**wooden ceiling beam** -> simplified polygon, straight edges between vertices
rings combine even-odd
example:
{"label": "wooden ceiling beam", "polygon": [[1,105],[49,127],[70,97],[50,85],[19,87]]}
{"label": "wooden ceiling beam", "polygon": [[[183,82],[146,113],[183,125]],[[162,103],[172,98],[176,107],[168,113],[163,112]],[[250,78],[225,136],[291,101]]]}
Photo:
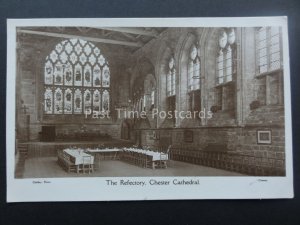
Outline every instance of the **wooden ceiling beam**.
{"label": "wooden ceiling beam", "polygon": [[18,29],[17,31],[18,33],[22,33],[36,35],[52,37],[63,38],[72,39],[70,38],[82,39],[88,41],[96,42],[101,43],[111,44],[127,46],[134,47],[141,47],[144,45],[138,42],[134,42],[122,41],[110,39],[97,38],[93,37],[88,37],[84,36],[67,34],[61,33],[56,33],[50,32],[38,31],[22,29]]}
{"label": "wooden ceiling beam", "polygon": [[158,37],[158,33],[154,31],[148,31],[140,29],[132,28],[115,27],[93,27],[96,29],[100,29],[113,31],[127,33],[141,35],[145,36]]}

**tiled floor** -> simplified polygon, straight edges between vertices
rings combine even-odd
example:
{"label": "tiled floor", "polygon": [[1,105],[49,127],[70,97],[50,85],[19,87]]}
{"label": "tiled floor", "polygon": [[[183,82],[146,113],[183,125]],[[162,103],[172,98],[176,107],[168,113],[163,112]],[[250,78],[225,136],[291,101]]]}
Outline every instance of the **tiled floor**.
{"label": "tiled floor", "polygon": [[26,160],[25,165],[24,178],[45,178],[68,177],[124,177],[128,176],[132,177],[141,176],[245,176],[245,175],[233,172],[197,165],[182,162],[174,161],[170,161],[167,169],[150,169],[138,167],[121,161],[102,161],[98,170],[91,174],[84,174],[68,173],[63,170],[57,163],[57,157],[41,157],[39,158],[30,158]]}

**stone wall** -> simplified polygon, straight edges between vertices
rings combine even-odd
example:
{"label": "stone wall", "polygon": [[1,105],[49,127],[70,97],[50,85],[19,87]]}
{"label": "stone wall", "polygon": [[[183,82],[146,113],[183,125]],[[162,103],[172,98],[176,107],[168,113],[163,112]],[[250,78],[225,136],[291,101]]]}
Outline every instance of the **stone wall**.
{"label": "stone wall", "polygon": [[[170,57],[174,57],[176,72],[176,111],[182,111],[189,110],[189,100],[187,90],[187,66],[189,50],[194,43],[198,47],[201,64],[201,110],[210,110],[212,106],[221,105],[221,110],[214,113],[212,118],[206,118],[190,122],[183,119],[177,118],[175,122],[157,118],[145,120],[138,120],[132,127],[130,138],[140,145],[164,149],[171,144],[174,148],[185,149],[189,151],[208,151],[210,146],[221,146],[228,151],[238,155],[245,164],[252,163],[255,167],[255,174],[265,174],[259,168],[264,167],[278,168],[274,174],[284,174],[285,156],[283,90],[283,78],[282,70],[261,76],[257,75],[257,67],[255,33],[255,27],[236,28],[236,55],[235,59],[236,69],[233,82],[223,87],[216,87],[216,57],[218,50],[218,37],[220,29],[216,28],[168,28],[141,48],[130,55],[112,52],[107,46],[98,45],[110,62],[111,76],[111,99],[112,119],[104,121],[98,120],[87,120],[82,116],[44,116],[42,103],[44,59],[60,40],[44,37],[33,39],[28,35],[18,37],[17,81],[16,86],[17,135],[19,139],[26,139],[26,132],[30,129],[29,140],[37,140],[42,125],[57,125],[57,132],[71,132],[84,125],[89,130],[99,130],[110,135],[115,138],[121,138],[121,124],[124,118],[117,118],[114,107],[123,107],[132,111],[133,90],[137,88],[146,90],[143,83],[149,73],[155,81],[156,93],[155,104],[159,111],[167,111],[166,80],[166,74]],[[272,134],[272,143],[267,145],[257,144],[257,130],[270,130]],[[186,131],[192,131],[192,140],[185,141]],[[255,107],[250,107],[254,101],[260,103]],[[27,124],[28,117],[25,115],[30,115],[30,123],[28,129]],[[156,137],[152,137],[155,132]]]}
{"label": "stone wall", "polygon": [[[211,151],[210,146],[220,146],[240,159],[248,169],[241,168],[240,172],[256,175],[285,175],[285,150],[283,93],[282,74],[281,70],[261,76],[257,75],[256,42],[256,28],[236,28],[236,56],[235,61],[236,69],[232,84],[221,87],[216,87],[216,56],[218,47],[218,28],[192,29],[181,30],[181,28],[169,29],[139,51],[135,53],[137,57],[148,57],[155,67],[157,81],[159,89],[158,104],[160,110],[166,110],[165,76],[166,66],[170,55],[174,55],[177,74],[176,99],[176,110],[188,110],[187,81],[187,53],[191,45],[197,43],[200,49],[201,69],[201,109],[210,110],[213,105],[221,105],[221,110],[214,113],[212,118],[206,118],[199,121],[186,121],[186,119],[177,119],[175,127],[167,121],[158,118],[158,127],[162,129],[144,129],[137,131],[141,133],[141,145],[148,146],[155,149],[165,149],[170,144],[176,149],[185,149],[187,154],[194,151]],[[257,135],[258,130],[271,130],[272,144],[258,144]],[[193,141],[184,141],[185,130],[193,131]],[[154,140],[151,135],[154,131],[159,132],[160,140]],[[260,102],[256,107],[252,107],[253,103]]]}
{"label": "stone wall", "polygon": [[[109,51],[106,46],[96,44],[101,50],[110,63],[111,77],[111,91],[110,95],[111,99],[111,120],[90,119],[86,119],[84,115],[44,115],[43,110],[44,99],[43,92],[43,82],[45,59],[55,46],[62,39],[56,38],[52,38],[41,36],[34,36],[23,34],[18,34],[17,62],[16,97],[16,120],[17,138],[21,140],[39,140],[39,133],[44,125],[56,125],[58,129],[68,130],[72,131],[74,123],[76,127],[85,125],[89,126],[93,130],[98,129],[109,134],[111,137],[120,138],[120,125],[122,118],[117,119],[117,112],[113,109],[120,106],[124,103],[128,103],[130,90],[129,79],[130,81],[130,72],[126,70],[124,65],[131,61],[131,57],[127,55],[123,56],[121,51],[117,54]],[[30,124],[26,123],[30,117]]]}

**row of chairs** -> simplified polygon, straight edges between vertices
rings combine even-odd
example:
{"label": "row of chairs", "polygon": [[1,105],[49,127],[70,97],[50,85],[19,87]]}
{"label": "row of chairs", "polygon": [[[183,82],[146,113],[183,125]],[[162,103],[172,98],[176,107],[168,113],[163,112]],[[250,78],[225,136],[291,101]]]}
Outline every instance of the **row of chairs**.
{"label": "row of chairs", "polygon": [[95,155],[101,160],[118,160],[120,159],[120,155],[119,152],[97,152]]}
{"label": "row of chairs", "polygon": [[56,140],[108,140],[112,137],[109,136],[111,135],[98,133],[96,132],[80,132],[76,133],[58,133],[56,136]]}
{"label": "row of chairs", "polygon": [[205,166],[222,169],[251,175],[267,176],[276,175],[284,175],[284,169],[275,167],[273,160],[267,162],[263,162],[263,157],[258,157],[243,155],[239,153],[220,151],[186,150],[182,150],[178,148],[173,148],[171,152],[171,159]]}
{"label": "row of chairs", "polygon": [[69,172],[73,172],[80,173],[80,172],[85,173],[92,173],[94,170],[94,164],[91,163],[91,156],[82,156],[83,160],[82,164],[76,165],[75,164],[71,158],[70,155],[66,154],[64,154],[64,152],[60,150],[60,151],[57,152],[58,159],[57,161],[60,166],[69,173]]}
{"label": "row of chairs", "polygon": [[146,168],[151,168],[153,167],[152,163],[153,164],[152,156],[147,155],[142,153],[127,151],[123,151],[120,155],[120,159],[125,162],[141,167]]}
{"label": "row of chairs", "polygon": [[69,155],[65,154],[64,153],[63,151],[59,150],[58,152],[57,150],[57,155],[58,159],[57,161],[59,165],[69,173],[70,172],[77,172],[77,168],[75,164],[73,163],[75,162],[71,162],[71,159]]}
{"label": "row of chairs", "polygon": [[89,174],[93,172],[94,170],[94,164],[90,162],[92,162],[92,156],[82,156],[83,162],[77,166],[77,173],[81,172],[84,173],[89,173]]}

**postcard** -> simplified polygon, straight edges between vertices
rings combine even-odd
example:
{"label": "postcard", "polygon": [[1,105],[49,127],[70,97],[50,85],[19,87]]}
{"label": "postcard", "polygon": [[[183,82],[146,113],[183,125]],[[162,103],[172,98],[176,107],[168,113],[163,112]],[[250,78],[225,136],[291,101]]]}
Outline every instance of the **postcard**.
{"label": "postcard", "polygon": [[293,198],[292,132],[288,32],[287,17],[265,17],[237,18],[147,18],[7,19],[7,149],[7,202],[103,201],[130,200],[202,199],[246,199]]}

